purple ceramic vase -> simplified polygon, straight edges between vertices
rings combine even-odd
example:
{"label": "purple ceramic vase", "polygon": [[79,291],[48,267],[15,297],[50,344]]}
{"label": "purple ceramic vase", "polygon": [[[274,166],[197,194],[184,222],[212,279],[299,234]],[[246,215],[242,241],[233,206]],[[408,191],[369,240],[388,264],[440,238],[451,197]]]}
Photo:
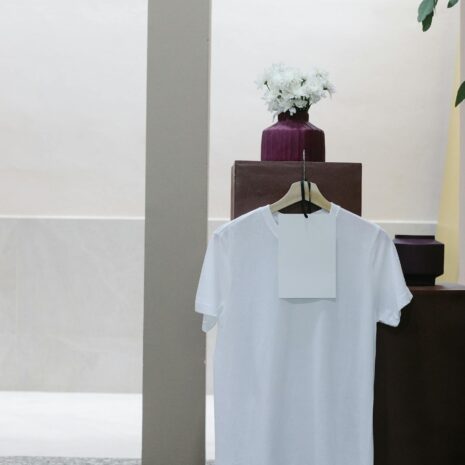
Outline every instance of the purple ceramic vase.
{"label": "purple ceramic vase", "polygon": [[278,114],[278,122],[267,128],[263,131],[261,145],[261,161],[301,161],[304,148],[306,151],[306,160],[312,161],[325,162],[325,139],[324,132],[309,122],[308,110],[301,110],[290,116],[289,112]]}

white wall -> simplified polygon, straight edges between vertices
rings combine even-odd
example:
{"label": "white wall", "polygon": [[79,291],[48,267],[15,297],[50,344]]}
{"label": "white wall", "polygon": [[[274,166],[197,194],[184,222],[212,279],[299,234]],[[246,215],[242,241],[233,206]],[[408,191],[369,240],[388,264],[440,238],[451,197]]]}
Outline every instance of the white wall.
{"label": "white wall", "polygon": [[142,360],[144,225],[142,220],[128,219],[0,218],[0,373],[0,390],[17,390],[95,392],[141,392]]}
{"label": "white wall", "polygon": [[0,178],[0,215],[59,215],[112,216],[144,216],[146,53],[146,0],[3,0],[0,5]]}
{"label": "white wall", "polygon": [[458,9],[447,10],[444,2],[440,2],[433,26],[426,34],[415,20],[419,1],[387,0],[368,1],[320,0],[289,0],[285,2],[274,0],[214,0],[213,4],[212,31],[210,217],[225,218],[229,216],[229,176],[231,164],[237,159],[259,160],[261,131],[272,122],[253,82],[259,73],[273,62],[280,61],[303,68],[315,65],[328,70],[338,90],[332,101],[323,101],[310,110],[310,120],[326,131],[327,161],[363,162],[363,215],[370,219],[385,221],[418,222],[436,222],[450,107],[453,91],[453,77],[458,40]]}
{"label": "white wall", "polygon": [[0,349],[0,389],[120,392],[141,392],[142,354],[145,145],[147,0],[5,0],[0,3]]}

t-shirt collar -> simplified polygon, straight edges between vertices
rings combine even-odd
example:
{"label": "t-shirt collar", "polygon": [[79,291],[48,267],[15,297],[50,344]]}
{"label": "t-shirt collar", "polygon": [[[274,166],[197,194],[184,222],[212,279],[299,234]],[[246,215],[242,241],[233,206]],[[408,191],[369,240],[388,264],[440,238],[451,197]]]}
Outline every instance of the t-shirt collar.
{"label": "t-shirt collar", "polygon": [[[261,207],[260,208],[264,217],[266,223],[273,234],[278,238],[278,226],[277,219],[279,212],[272,213],[270,207],[271,207],[270,203]],[[337,216],[340,206],[334,202],[330,202],[331,206],[330,210],[327,214],[333,216]],[[310,214],[318,214],[325,211],[321,209],[314,212]]]}

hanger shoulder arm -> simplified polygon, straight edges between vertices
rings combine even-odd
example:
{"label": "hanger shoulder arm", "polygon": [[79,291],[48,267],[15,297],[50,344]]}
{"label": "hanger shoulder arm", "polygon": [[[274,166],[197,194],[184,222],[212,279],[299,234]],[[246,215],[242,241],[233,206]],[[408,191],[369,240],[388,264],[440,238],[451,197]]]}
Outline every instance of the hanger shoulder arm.
{"label": "hanger shoulder arm", "polygon": [[[270,205],[270,210],[274,213],[301,200],[301,194],[300,181],[292,183],[289,189],[285,195],[277,201]],[[331,203],[322,195],[318,187],[315,183],[311,182],[311,193],[309,193],[308,186],[309,185],[305,184],[305,199],[325,210],[329,211],[331,207]]]}

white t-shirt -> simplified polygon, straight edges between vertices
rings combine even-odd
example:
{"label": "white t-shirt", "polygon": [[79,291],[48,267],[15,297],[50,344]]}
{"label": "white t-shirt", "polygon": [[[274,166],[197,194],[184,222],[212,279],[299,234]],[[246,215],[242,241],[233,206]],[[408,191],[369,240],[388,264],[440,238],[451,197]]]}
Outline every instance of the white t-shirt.
{"label": "white t-shirt", "polygon": [[277,269],[279,213],[272,213],[268,205],[253,210],[217,228],[209,241],[202,268],[195,301],[195,310],[203,314],[202,330],[207,331],[217,324],[218,330],[214,356],[214,391],[216,455],[215,465],[373,465],[373,393],[375,358],[376,323],[380,321],[396,327],[400,320],[400,310],[413,298],[404,280],[396,249],[388,234],[379,226],[352,213],[332,202],[330,212],[319,210],[311,214],[336,215],[337,297],[332,299],[279,299],[278,294]]}

